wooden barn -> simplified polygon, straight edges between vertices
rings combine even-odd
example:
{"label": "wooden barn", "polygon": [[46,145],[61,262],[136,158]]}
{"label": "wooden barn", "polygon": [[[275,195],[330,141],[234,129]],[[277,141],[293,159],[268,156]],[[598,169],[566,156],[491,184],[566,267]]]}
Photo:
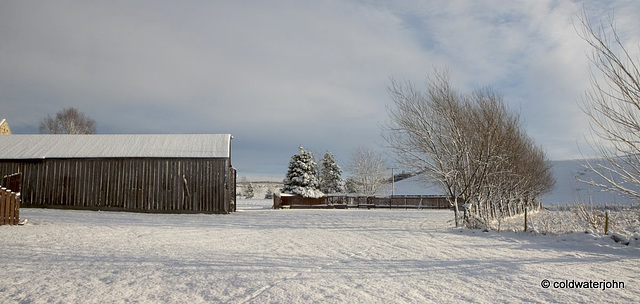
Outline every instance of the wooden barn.
{"label": "wooden barn", "polygon": [[20,173],[22,178],[21,191],[22,207],[47,207],[81,209],[179,213],[227,213],[235,211],[235,194],[236,173],[231,163],[231,134],[160,134],[124,135],[16,135],[0,136],[0,177]]}

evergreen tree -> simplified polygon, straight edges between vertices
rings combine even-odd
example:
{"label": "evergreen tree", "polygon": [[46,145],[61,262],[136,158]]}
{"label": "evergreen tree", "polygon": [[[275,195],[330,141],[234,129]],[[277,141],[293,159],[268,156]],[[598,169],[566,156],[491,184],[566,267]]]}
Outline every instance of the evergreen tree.
{"label": "evergreen tree", "polygon": [[358,188],[359,188],[358,184],[352,176],[345,181],[345,192],[351,194],[359,193]]}
{"label": "evergreen tree", "polygon": [[244,190],[244,194],[245,198],[253,198],[254,196],[254,190],[253,185],[249,182],[247,177],[245,176],[243,176],[241,180],[241,183],[246,186],[245,187]]}
{"label": "evergreen tree", "polygon": [[254,191],[254,189],[252,183],[248,183],[245,193],[245,197],[248,198],[253,198],[255,194]]}
{"label": "evergreen tree", "polygon": [[267,199],[269,199],[273,197],[273,192],[269,187],[266,191],[265,196],[264,198]]}
{"label": "evergreen tree", "polygon": [[320,172],[320,190],[325,193],[339,193],[344,192],[345,183],[341,176],[342,170],[337,164],[334,157],[329,150],[327,151],[324,156],[322,160]]}
{"label": "evergreen tree", "polygon": [[319,188],[317,165],[312,154],[301,146],[298,154],[293,155],[290,161],[288,171],[283,182],[284,186],[281,193],[297,194],[306,197],[319,197],[323,195]]}

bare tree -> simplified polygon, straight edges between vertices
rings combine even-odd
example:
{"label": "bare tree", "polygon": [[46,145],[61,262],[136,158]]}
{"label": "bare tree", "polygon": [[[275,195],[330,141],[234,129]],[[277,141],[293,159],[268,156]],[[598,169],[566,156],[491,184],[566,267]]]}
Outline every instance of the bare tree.
{"label": "bare tree", "polygon": [[[470,94],[462,95],[451,87],[447,73],[436,71],[435,75],[427,84],[425,93],[419,91],[409,82],[392,81],[388,89],[395,106],[389,109],[390,121],[385,127],[385,138],[401,163],[415,171],[423,172],[426,179],[441,186],[447,193],[455,212],[456,227],[460,225],[459,205],[464,206],[464,217],[466,225],[474,227],[481,223],[487,224],[490,219],[505,216],[502,210],[509,209],[516,213],[523,212],[526,207],[533,204],[537,196],[549,190],[554,183],[545,154],[522,132],[518,116],[507,109],[501,96],[490,88],[479,89]],[[508,199],[505,194],[512,195]]]}
{"label": "bare tree", "polygon": [[96,134],[96,125],[95,121],[87,116],[82,112],[78,111],[78,109],[72,107],[70,108],[66,108],[57,113],[54,119],[49,115],[42,119],[40,126],[40,133],[47,134]]}
{"label": "bare tree", "polygon": [[407,81],[401,82],[392,79],[388,90],[395,107],[388,110],[392,121],[384,127],[388,131],[383,135],[392,150],[394,150],[399,162],[405,166],[423,172],[426,179],[439,185],[447,192],[455,212],[456,226],[459,226],[459,213],[457,201],[465,192],[465,187],[457,183],[457,177],[461,174],[457,165],[463,163],[462,154],[466,146],[461,143],[455,127],[461,108],[458,94],[450,87],[447,73],[435,73],[435,77],[427,86],[427,92],[424,93],[415,88],[413,84]]}
{"label": "bare tree", "polygon": [[352,179],[358,192],[367,195],[374,195],[378,191],[380,186],[386,183],[386,164],[382,155],[369,148],[359,147],[354,149],[348,169],[353,175]]}
{"label": "bare tree", "polygon": [[584,94],[582,110],[590,117],[591,135],[590,145],[602,160],[597,162],[587,162],[585,166],[590,169],[606,182],[603,183],[592,180],[584,181],[590,184],[602,187],[607,190],[618,192],[640,199],[640,193],[637,189],[640,184],[640,73],[637,60],[633,58],[625,47],[616,31],[612,16],[606,23],[601,21],[598,26],[593,26],[584,12],[580,19],[581,25],[580,37],[586,41],[592,50],[590,61],[592,69],[591,76],[591,89]]}

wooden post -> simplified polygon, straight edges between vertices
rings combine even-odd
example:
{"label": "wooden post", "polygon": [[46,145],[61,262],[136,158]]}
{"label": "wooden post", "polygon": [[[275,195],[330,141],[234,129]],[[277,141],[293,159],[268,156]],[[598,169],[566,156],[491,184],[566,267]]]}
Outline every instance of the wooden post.
{"label": "wooden post", "polygon": [[10,217],[9,217],[11,201],[9,189],[3,188],[1,189],[2,193],[2,223],[0,224],[10,224]]}
{"label": "wooden post", "polygon": [[19,222],[20,195],[20,193],[13,192],[5,188],[0,188],[0,225],[6,224],[13,225],[17,225]]}
{"label": "wooden post", "polygon": [[605,235],[608,234],[609,226],[609,213],[608,209],[605,213],[605,226],[604,231]]}
{"label": "wooden post", "polygon": [[13,225],[18,223],[15,223],[15,211],[16,203],[15,194],[10,192],[11,191],[6,191],[10,193],[8,194],[9,200],[9,208],[7,216],[8,216],[8,224]]}
{"label": "wooden post", "polygon": [[528,228],[528,207],[525,207],[524,212],[524,232],[526,232]]}
{"label": "wooden post", "polygon": [[18,223],[15,222],[15,216],[16,202],[15,193],[13,193],[9,190],[6,191],[9,201],[8,199],[9,205],[8,213],[4,216],[7,216],[8,221],[6,222],[10,225],[14,225]]}
{"label": "wooden post", "polygon": [[6,208],[8,203],[7,196],[5,193],[5,188],[0,188],[0,225],[6,224],[6,218],[7,208]]}
{"label": "wooden post", "polygon": [[21,197],[21,193],[16,193],[15,197],[16,201],[15,208],[15,213],[14,224],[17,225],[20,223],[20,209]]}

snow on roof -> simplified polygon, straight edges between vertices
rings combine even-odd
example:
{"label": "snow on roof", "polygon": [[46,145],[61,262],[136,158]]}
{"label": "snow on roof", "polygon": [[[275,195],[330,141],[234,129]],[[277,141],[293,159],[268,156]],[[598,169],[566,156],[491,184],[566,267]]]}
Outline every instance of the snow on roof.
{"label": "snow on roof", "polygon": [[18,135],[0,136],[0,159],[33,159],[56,158],[103,158],[126,157],[181,157],[204,158],[223,158],[230,157],[230,134],[141,134],[93,135]]}

